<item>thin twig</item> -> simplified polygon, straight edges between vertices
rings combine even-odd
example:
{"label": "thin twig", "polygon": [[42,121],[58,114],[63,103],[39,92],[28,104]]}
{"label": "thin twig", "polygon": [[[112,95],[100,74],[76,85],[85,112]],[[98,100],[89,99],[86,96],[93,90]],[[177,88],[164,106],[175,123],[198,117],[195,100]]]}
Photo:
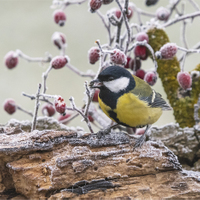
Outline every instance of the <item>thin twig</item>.
{"label": "thin twig", "polygon": [[79,76],[86,77],[94,78],[95,74],[96,73],[91,72],[91,71],[87,73],[82,72],[80,71],[75,67],[68,63],[66,65],[64,65],[75,73],[79,75]]}
{"label": "thin twig", "polygon": [[79,113],[74,113],[74,114],[67,118],[60,121],[59,122],[63,124],[67,124],[68,123],[72,120],[78,116],[79,116]]}
{"label": "thin twig", "polygon": [[52,57],[49,53],[46,58],[38,57],[31,57],[23,53],[21,50],[17,49],[16,52],[17,55],[22,58],[30,62],[36,62],[47,63],[51,61]]}
{"label": "thin twig", "polygon": [[172,5],[170,8],[170,13],[168,19],[170,18],[173,12],[174,9],[175,11],[176,7],[180,1],[181,0],[178,0],[173,4]]}
{"label": "thin twig", "polygon": [[198,112],[199,114],[200,102],[200,94],[198,100],[197,104],[194,104],[194,115],[195,125],[198,125],[200,121],[199,115]]}
{"label": "thin twig", "polygon": [[[23,92],[22,91],[22,95],[31,99],[31,100],[35,100],[36,98],[36,96],[32,95],[26,94]],[[39,101],[43,101],[51,105],[53,105],[53,103],[46,99],[41,98],[40,100],[39,98]],[[40,95],[41,97],[41,94]]]}
{"label": "thin twig", "polygon": [[43,93],[45,94],[47,89],[46,84],[46,80],[50,71],[52,70],[52,66],[50,65],[46,71],[46,72],[43,73]]}
{"label": "thin twig", "polygon": [[188,0],[193,6],[197,11],[200,11],[199,5],[193,0]]}
{"label": "thin twig", "polygon": [[191,14],[187,14],[179,17],[173,20],[171,20],[162,25],[162,27],[167,27],[176,23],[183,20],[191,18],[196,18],[194,17],[200,16],[200,12],[195,12]]}
{"label": "thin twig", "polygon": [[41,87],[41,84],[39,84],[38,90],[36,94],[36,96],[35,109],[34,113],[32,125],[31,131],[35,130],[36,128],[37,116],[40,103],[39,104],[39,99]]}
{"label": "thin twig", "polygon": [[88,100],[85,107],[84,115],[87,116],[88,116],[88,112],[90,104],[92,100],[89,88],[88,87],[88,83],[86,80],[85,83],[86,94],[88,98]]}
{"label": "thin twig", "polygon": [[27,111],[21,107],[17,105],[16,108],[21,111],[31,116],[32,117],[33,117],[33,113],[28,111]]}
{"label": "thin twig", "polygon": [[73,110],[77,111],[83,118],[85,122],[86,122],[91,133],[94,133],[89,120],[88,121],[88,117],[85,115],[84,114],[82,111],[77,108],[75,104],[73,96],[72,98],[71,96],[69,100],[71,104]]}
{"label": "thin twig", "polygon": [[178,46],[177,47],[178,49],[187,53],[200,53],[200,50],[198,49],[188,49]]}

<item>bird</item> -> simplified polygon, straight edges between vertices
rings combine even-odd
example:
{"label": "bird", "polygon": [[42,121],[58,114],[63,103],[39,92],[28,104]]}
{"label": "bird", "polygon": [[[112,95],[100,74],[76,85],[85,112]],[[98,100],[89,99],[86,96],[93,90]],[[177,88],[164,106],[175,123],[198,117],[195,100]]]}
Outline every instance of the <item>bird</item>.
{"label": "bird", "polygon": [[98,98],[99,103],[100,107],[105,114],[112,120],[118,124],[128,127],[134,127],[139,128],[146,127],[144,134],[139,138],[135,141],[134,148],[141,147],[144,142],[146,136],[145,135],[153,124],[159,119],[161,115],[163,110],[172,110],[171,106],[164,100],[160,94],[150,87],[150,85],[141,79],[136,76],[131,74],[128,70],[120,66],[113,65],[108,67],[101,71],[96,79],[92,80],[89,84],[90,88],[97,88],[100,90]]}

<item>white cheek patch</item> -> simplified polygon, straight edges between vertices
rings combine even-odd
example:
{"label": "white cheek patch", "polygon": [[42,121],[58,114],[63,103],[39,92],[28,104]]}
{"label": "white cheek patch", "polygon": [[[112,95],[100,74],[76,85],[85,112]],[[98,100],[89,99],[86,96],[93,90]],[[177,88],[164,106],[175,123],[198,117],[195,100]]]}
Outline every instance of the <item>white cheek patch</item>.
{"label": "white cheek patch", "polygon": [[104,81],[103,84],[112,92],[117,93],[122,90],[125,90],[129,84],[130,80],[130,79],[126,77],[122,77],[115,80],[109,81]]}

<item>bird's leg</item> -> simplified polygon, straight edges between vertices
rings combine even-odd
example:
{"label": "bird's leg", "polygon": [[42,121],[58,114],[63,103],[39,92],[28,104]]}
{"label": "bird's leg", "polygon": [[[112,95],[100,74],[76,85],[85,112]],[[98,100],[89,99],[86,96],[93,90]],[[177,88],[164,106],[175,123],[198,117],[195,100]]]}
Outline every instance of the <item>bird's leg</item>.
{"label": "bird's leg", "polygon": [[97,132],[97,137],[100,138],[105,135],[110,133],[111,129],[117,127],[118,125],[119,124],[116,124],[112,125],[107,128],[103,130],[101,130]]}
{"label": "bird's leg", "polygon": [[147,125],[144,133],[141,137],[137,138],[134,145],[134,150],[137,148],[142,146],[145,141],[146,137],[146,133],[147,133],[151,126],[152,125]]}

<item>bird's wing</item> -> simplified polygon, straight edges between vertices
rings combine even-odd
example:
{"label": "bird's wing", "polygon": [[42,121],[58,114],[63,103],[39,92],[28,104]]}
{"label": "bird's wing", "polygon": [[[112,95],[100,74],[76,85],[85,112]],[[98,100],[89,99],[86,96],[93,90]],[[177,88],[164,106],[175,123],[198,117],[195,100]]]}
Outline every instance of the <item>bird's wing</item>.
{"label": "bird's wing", "polygon": [[149,106],[154,108],[159,107],[163,109],[164,110],[170,110],[172,109],[170,105],[164,100],[160,94],[156,92],[150,87],[148,83],[147,83],[141,79],[135,76],[134,75],[135,83],[136,83],[135,88],[131,91],[134,95],[138,96],[139,99],[148,103]]}

